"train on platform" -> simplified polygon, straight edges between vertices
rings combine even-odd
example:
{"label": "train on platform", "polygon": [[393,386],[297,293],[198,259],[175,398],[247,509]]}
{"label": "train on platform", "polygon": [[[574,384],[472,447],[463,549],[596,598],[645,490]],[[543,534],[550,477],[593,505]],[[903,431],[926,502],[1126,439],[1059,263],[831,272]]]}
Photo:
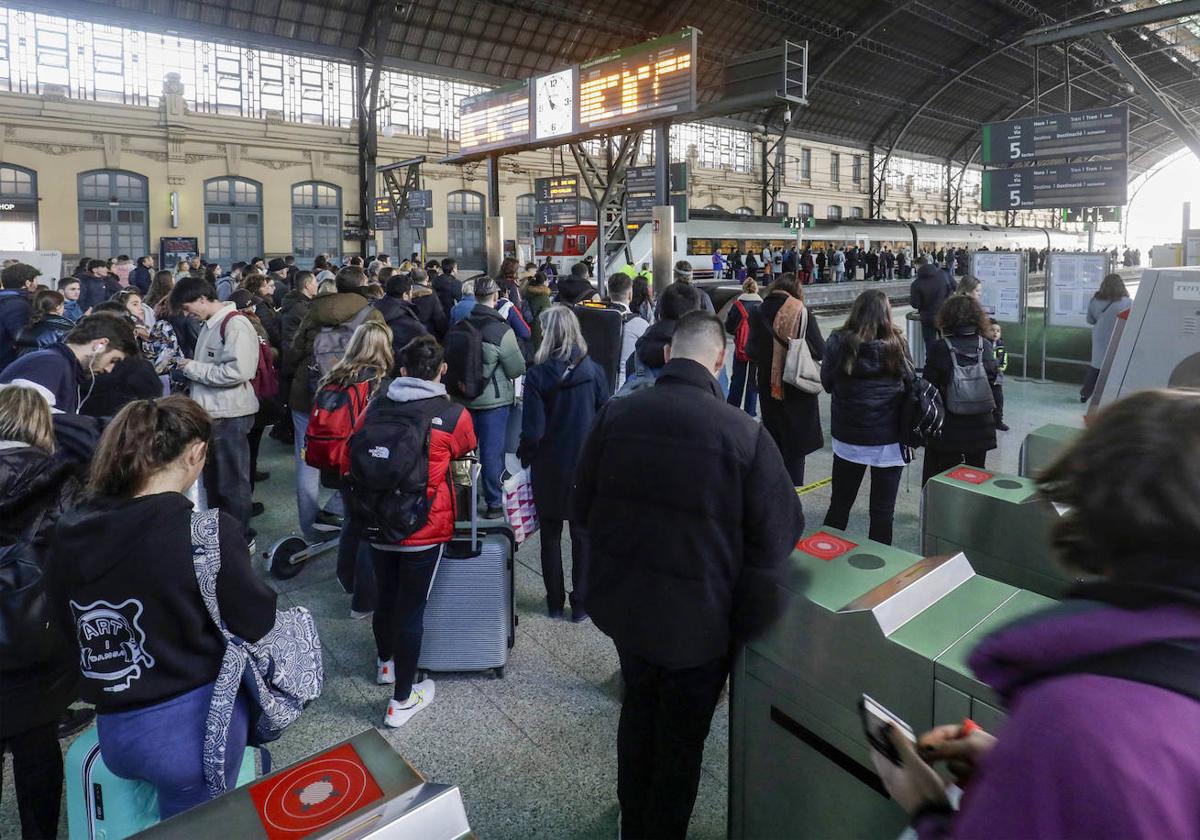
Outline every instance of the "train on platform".
{"label": "train on platform", "polygon": [[[1045,228],[978,225],[950,225],[892,220],[847,219],[843,220],[814,220],[797,232],[783,227],[781,217],[762,217],[693,210],[686,222],[676,222],[673,262],[686,259],[693,264],[697,279],[712,279],[711,256],[718,246],[728,257],[736,247],[742,254],[759,253],[768,246],[773,252],[799,244],[800,248],[831,249],[854,245],[866,248],[887,246],[893,251],[906,250],[910,255],[947,248],[1026,250],[1030,248],[1073,251],[1087,248],[1087,234]],[[539,265],[549,258],[560,274],[584,259],[595,259],[597,228],[595,221],[571,225],[542,225],[535,230],[535,255]],[[650,261],[650,225],[643,225],[632,236],[629,255],[610,257],[609,270],[614,270],[627,261],[638,267]]]}

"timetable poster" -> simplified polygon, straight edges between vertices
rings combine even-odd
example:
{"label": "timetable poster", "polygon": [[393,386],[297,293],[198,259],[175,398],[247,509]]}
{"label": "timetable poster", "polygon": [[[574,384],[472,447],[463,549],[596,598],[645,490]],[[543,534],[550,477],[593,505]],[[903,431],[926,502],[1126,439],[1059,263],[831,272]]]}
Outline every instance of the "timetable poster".
{"label": "timetable poster", "polygon": [[1109,256],[1102,253],[1051,253],[1049,257],[1047,284],[1047,323],[1053,326],[1089,327],[1086,318],[1089,302],[1098,290],[1109,266]]}
{"label": "timetable poster", "polygon": [[1027,257],[1021,252],[1001,252],[977,251],[972,254],[972,273],[981,283],[981,303],[986,313],[1000,323],[1024,323],[1025,295],[1024,272]]}

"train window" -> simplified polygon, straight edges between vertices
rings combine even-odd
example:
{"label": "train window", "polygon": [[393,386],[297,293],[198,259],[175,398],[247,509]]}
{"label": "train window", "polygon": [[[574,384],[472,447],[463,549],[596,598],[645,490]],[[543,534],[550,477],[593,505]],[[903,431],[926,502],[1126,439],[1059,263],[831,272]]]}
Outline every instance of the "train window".
{"label": "train window", "polygon": [[748,239],[744,241],[744,248],[747,253],[760,253],[767,244],[766,240],[756,239]]}
{"label": "train window", "polygon": [[732,239],[723,239],[718,242],[720,248],[727,254],[731,253],[739,247],[738,240]]}
{"label": "train window", "polygon": [[785,250],[795,244],[793,240],[773,239],[768,242],[773,252],[774,251]]}
{"label": "train window", "polygon": [[713,252],[713,240],[705,238],[688,238],[688,255],[711,255]]}

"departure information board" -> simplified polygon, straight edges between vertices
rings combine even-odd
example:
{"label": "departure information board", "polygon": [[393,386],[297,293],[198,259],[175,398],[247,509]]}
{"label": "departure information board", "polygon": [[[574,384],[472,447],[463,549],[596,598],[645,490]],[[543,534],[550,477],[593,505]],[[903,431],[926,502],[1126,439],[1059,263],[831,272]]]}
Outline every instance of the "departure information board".
{"label": "departure information board", "polygon": [[1128,109],[1125,105],[1099,109],[1046,115],[983,125],[981,161],[984,165],[1000,165],[1043,158],[1064,157],[1079,155],[1125,155],[1128,150]]}
{"label": "departure information board", "polygon": [[633,122],[682,114],[694,110],[696,94],[695,55],[696,31],[688,28],[681,33],[666,36],[580,64],[579,73],[579,129],[584,131],[628,125]]}
{"label": "departure information board", "polygon": [[477,152],[527,143],[530,139],[530,84],[526,81],[495,90],[481,93],[463,100],[460,107],[460,149],[462,153]]}
{"label": "departure information board", "polygon": [[1123,206],[1127,198],[1127,167],[1124,160],[1115,160],[1061,165],[1043,165],[983,171],[981,207],[984,211],[1018,210],[1080,206]]}
{"label": "departure information board", "polygon": [[579,178],[575,176],[556,177],[535,179],[535,199],[537,220],[538,224],[571,225],[580,223],[580,203]]}
{"label": "departure information board", "polygon": [[617,129],[631,128],[690,113],[696,109],[696,54],[698,30],[689,28],[588,61],[463,100],[460,106],[460,151],[442,162],[463,163],[501,151],[512,152],[574,142]]}

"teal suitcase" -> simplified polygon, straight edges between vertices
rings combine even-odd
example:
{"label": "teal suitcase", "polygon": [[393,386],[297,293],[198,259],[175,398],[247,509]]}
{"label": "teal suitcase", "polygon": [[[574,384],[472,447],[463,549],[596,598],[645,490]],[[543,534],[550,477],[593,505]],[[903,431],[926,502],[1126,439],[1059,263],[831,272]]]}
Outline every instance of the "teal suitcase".
{"label": "teal suitcase", "polygon": [[[100,754],[97,729],[93,726],[81,734],[72,744],[67,753],[65,765],[65,784],[67,795],[68,837],[72,840],[123,840],[159,822],[156,790],[149,783],[118,778],[106,767]],[[256,778],[254,754],[257,750],[247,747],[236,784],[243,786]]]}

